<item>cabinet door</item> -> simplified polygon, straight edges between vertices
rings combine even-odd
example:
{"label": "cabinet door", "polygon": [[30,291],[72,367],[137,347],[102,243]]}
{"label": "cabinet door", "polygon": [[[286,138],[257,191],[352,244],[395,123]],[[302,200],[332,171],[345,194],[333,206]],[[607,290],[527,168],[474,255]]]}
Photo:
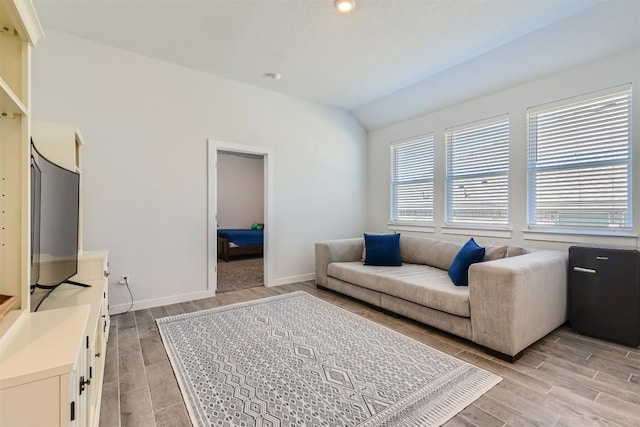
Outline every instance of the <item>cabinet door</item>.
{"label": "cabinet door", "polygon": [[638,345],[640,330],[640,255],[637,251],[613,249],[578,247],[571,247],[569,253],[570,315],[571,327],[577,332],[632,345]]}
{"label": "cabinet door", "polygon": [[90,362],[90,374],[91,384],[89,388],[87,396],[88,404],[88,425],[93,425],[93,422],[96,418],[96,411],[99,407],[99,402],[101,391],[104,372],[104,353],[102,333],[103,323],[101,317],[96,324],[96,330],[94,336],[94,341],[88,353],[88,359]]}
{"label": "cabinet door", "polygon": [[103,344],[106,352],[106,345],[108,341],[109,337],[110,327],[109,304],[109,289],[108,285],[109,267],[109,262],[107,257],[105,257],[103,266],[104,276],[104,289],[103,293],[102,318],[104,320],[103,329]]}
{"label": "cabinet door", "polygon": [[81,425],[79,422],[79,404],[78,383],[79,377],[76,370],[73,370],[68,376],[66,382],[66,393],[61,389],[62,399],[64,402],[64,395],[68,396],[65,403],[62,404],[62,408],[60,426],[64,426],[67,425],[71,427],[77,427]]}
{"label": "cabinet door", "polygon": [[63,416],[60,425],[62,426],[67,425],[71,427],[82,427],[87,426],[87,402],[85,389],[87,385],[83,383],[88,379],[85,375],[87,368],[87,359],[85,351],[81,351],[78,357],[75,368],[70,374],[67,382],[68,386],[67,395],[69,396],[68,403],[62,407],[67,412]]}
{"label": "cabinet door", "polygon": [[107,343],[109,338],[110,327],[111,319],[110,321],[108,298],[108,284],[105,278],[105,289],[103,295],[104,296],[101,309],[102,330],[103,344],[103,348],[106,350]]}
{"label": "cabinet door", "polygon": [[[6,389],[0,390],[0,425],[4,427],[49,426],[55,426],[61,417],[59,392],[60,386],[59,377],[56,376]],[[37,402],[37,410],[24,409],[33,407],[35,402]]]}

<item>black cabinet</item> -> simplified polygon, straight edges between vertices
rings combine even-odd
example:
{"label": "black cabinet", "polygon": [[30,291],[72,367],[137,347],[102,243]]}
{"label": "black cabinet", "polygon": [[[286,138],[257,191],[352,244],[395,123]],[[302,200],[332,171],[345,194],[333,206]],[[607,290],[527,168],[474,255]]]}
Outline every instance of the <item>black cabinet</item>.
{"label": "black cabinet", "polygon": [[632,346],[640,346],[640,252],[632,250],[571,246],[569,250],[569,321],[572,329],[576,332]]}

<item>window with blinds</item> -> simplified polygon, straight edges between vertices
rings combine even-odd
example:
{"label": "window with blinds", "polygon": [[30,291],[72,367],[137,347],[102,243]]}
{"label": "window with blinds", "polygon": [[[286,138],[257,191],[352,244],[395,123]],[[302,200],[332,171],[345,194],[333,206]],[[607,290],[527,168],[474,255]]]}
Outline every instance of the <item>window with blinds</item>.
{"label": "window with blinds", "polygon": [[509,161],[509,120],[507,115],[481,122],[448,129],[445,134],[447,154],[446,179],[446,224],[451,225],[466,225],[495,226],[499,227],[507,225],[509,220],[508,197]]}
{"label": "window with blinds", "polygon": [[434,137],[429,135],[390,145],[391,147],[391,221],[398,222],[428,223],[433,221],[433,203],[434,187],[433,183],[434,171]]}
{"label": "window with blinds", "polygon": [[632,229],[631,159],[631,85],[624,85],[601,95],[564,102],[560,105],[545,105],[528,110],[528,223],[531,228],[614,230]]}

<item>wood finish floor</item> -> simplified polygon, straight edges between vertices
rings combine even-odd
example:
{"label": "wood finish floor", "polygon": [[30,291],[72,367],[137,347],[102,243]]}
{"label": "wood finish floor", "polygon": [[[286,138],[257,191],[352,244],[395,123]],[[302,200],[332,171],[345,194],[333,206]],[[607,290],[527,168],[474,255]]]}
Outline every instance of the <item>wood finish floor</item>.
{"label": "wood finish floor", "polygon": [[100,422],[100,427],[191,426],[176,380],[153,319],[162,317],[302,290],[442,351],[500,375],[504,380],[449,421],[446,426],[622,426],[640,426],[640,349],[627,347],[575,334],[564,325],[530,347],[518,362],[511,364],[489,356],[472,343],[404,318],[395,318],[340,295],[316,289],[312,281],[271,288],[260,287],[222,294],[212,298],[137,311],[113,317],[107,353]]}

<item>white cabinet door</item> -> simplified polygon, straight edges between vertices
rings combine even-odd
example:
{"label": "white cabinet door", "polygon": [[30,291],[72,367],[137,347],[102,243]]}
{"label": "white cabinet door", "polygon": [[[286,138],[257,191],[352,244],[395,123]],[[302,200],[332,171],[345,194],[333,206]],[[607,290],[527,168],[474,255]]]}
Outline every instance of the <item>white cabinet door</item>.
{"label": "white cabinet door", "polygon": [[[51,420],[57,420],[61,417],[59,393],[60,386],[59,377],[56,376],[6,389],[0,390],[0,400],[2,403],[2,410],[0,410],[0,425],[4,427],[47,426],[53,424]],[[30,406],[37,406],[37,410],[24,410]]]}
{"label": "white cabinet door", "polygon": [[75,368],[68,376],[68,381],[65,383],[69,385],[67,393],[61,393],[62,396],[66,395],[69,396],[68,401],[62,404],[63,409],[66,409],[67,414],[60,421],[61,426],[67,425],[71,427],[83,427],[87,426],[87,401],[86,384],[83,383],[86,379],[85,373],[87,369],[87,360],[85,351],[80,351]]}
{"label": "white cabinet door", "polygon": [[65,394],[68,398],[66,408],[63,407],[63,411],[61,415],[60,426],[68,425],[70,427],[79,427],[82,425],[79,421],[79,404],[78,383],[79,377],[76,370],[69,374],[66,382],[67,386],[67,393],[62,393],[63,401]]}

